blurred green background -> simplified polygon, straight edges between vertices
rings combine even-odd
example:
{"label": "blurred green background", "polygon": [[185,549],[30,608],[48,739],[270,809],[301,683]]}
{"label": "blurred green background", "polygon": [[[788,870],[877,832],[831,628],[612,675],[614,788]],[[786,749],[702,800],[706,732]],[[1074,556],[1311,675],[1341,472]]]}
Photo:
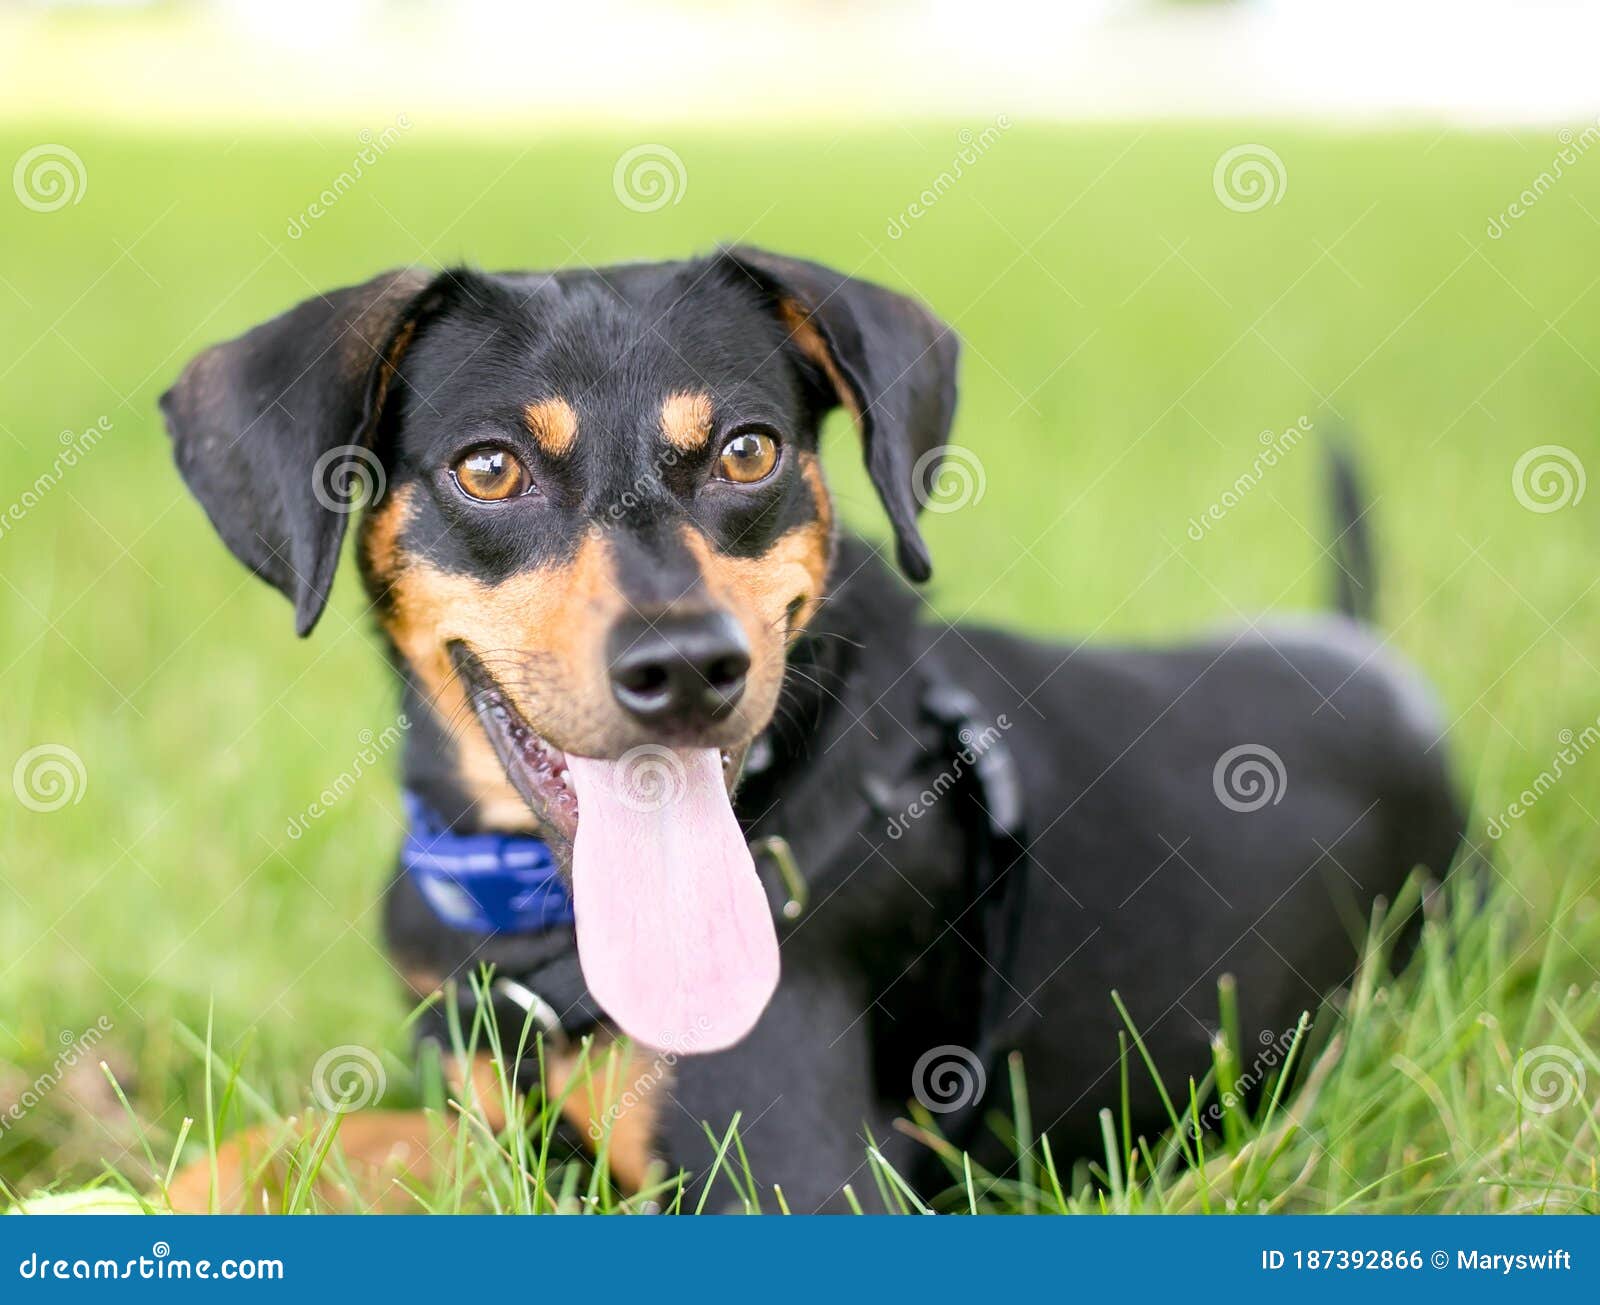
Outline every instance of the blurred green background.
{"label": "blurred green background", "polygon": [[[1475,834],[1600,713],[1600,487],[1562,511],[1532,512],[1517,500],[1512,470],[1530,448],[1557,444],[1600,473],[1599,156],[1582,162],[1497,240],[1486,229],[1561,147],[1552,133],[1369,133],[1233,127],[1010,127],[897,238],[889,226],[952,163],[964,124],[600,135],[407,130],[297,239],[288,227],[364,146],[349,129],[164,134],[39,123],[0,130],[0,162],[47,142],[69,146],[84,168],[79,201],[42,213],[0,192],[0,507],[35,500],[0,532],[0,773],[41,744],[69,749],[83,769],[60,810],[33,810],[0,784],[0,1110],[47,1068],[70,1035],[108,1017],[104,1054],[155,1136],[169,1138],[199,1094],[199,1065],[174,1028],[204,1028],[213,1006],[217,1044],[292,1101],[324,1049],[348,1042],[387,1049],[392,1091],[405,1095],[406,1005],[379,948],[375,904],[400,834],[393,753],[297,842],[286,829],[392,720],[397,706],[349,566],[313,639],[297,642],[286,602],[234,563],[176,477],[154,402],[191,354],[310,295],[402,263],[535,267],[681,256],[733,238],[815,258],[922,296],[966,341],[956,438],[982,463],[982,499],[928,521],[936,612],[1073,638],[1163,640],[1272,611],[1323,606],[1330,579],[1319,448],[1306,440],[1197,543],[1186,527],[1252,466],[1264,430],[1349,428],[1365,467],[1380,544],[1383,625],[1443,692],[1461,784],[1475,797]],[[1507,986],[1593,987],[1600,948],[1600,757],[1587,757],[1500,840],[1497,909],[1539,947],[1512,963]],[[129,1130],[93,1067],[0,1132],[0,1178],[23,1187],[128,1162]],[[1241,142],[1264,142],[1284,167],[1278,201],[1245,213],[1220,203],[1212,181],[1218,157]],[[668,145],[684,168],[677,200],[649,213],[619,203],[612,170],[643,139]],[[832,428],[830,475],[849,524],[883,534],[849,431]],[[95,424],[107,432],[72,467],[52,473],[62,449]]]}

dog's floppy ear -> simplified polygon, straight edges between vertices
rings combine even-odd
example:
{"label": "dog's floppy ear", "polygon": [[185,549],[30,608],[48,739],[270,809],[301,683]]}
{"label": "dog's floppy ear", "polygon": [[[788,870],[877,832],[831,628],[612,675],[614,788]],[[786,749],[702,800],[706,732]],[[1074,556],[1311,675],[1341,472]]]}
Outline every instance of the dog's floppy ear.
{"label": "dog's floppy ear", "polygon": [[820,265],[737,246],[722,252],[771,296],[796,345],[817,370],[834,403],[842,404],[856,421],[862,438],[867,469],[895,530],[898,562],[911,579],[924,582],[932,572],[929,554],[916,524],[917,513],[937,472],[939,451],[947,444],[956,401],[956,370],[960,345],[952,329],[915,300],[870,283],[850,278]]}
{"label": "dog's floppy ear", "polygon": [[281,590],[294,602],[298,634],[308,635],[326,604],[349,514],[381,490],[382,465],[369,447],[387,388],[411,334],[433,275],[415,268],[387,272],[363,284],[317,296],[229,342],[212,347],[194,358],[160,402],[181,474],[226,544],[246,566]]}

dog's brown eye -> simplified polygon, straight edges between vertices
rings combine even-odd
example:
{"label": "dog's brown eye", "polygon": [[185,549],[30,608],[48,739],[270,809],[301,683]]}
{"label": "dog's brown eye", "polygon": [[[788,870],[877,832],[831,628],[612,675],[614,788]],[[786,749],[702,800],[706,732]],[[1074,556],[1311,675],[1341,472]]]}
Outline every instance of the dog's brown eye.
{"label": "dog's brown eye", "polygon": [[721,477],[734,483],[748,484],[760,481],[771,473],[778,461],[778,445],[773,438],[763,433],[747,431],[736,435],[727,441],[721,450],[718,469]]}
{"label": "dog's brown eye", "polygon": [[499,501],[525,493],[531,488],[531,479],[522,463],[510,452],[503,448],[487,446],[466,452],[451,468],[451,474],[458,486],[471,498],[486,501]]}

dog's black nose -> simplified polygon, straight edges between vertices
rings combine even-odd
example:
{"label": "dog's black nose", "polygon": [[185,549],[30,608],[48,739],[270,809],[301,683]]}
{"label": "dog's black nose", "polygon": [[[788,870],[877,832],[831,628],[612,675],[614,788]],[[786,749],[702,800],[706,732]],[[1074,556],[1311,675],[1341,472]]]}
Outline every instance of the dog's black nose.
{"label": "dog's black nose", "polygon": [[692,728],[718,722],[730,714],[743,692],[750,660],[747,642],[739,624],[726,611],[699,614],[663,615],[652,621],[635,615],[619,622],[608,638],[608,656],[613,694],[622,707],[640,721],[653,726]]}

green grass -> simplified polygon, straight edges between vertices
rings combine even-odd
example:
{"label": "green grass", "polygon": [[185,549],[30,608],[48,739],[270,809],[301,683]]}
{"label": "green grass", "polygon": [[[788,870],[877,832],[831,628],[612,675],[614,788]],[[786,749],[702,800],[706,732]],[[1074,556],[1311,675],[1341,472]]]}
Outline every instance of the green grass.
{"label": "green grass", "polygon": [[[80,154],[90,180],[82,203],[45,215],[0,197],[0,512],[53,466],[65,431],[110,430],[0,532],[0,771],[43,743],[68,747],[83,765],[75,803],[38,813],[0,792],[0,1177],[15,1192],[69,1186],[106,1175],[150,1192],[175,1154],[204,1155],[210,1128],[304,1110],[318,1056],[349,1043],[380,1053],[393,1102],[414,1101],[404,1005],[379,945],[375,900],[400,830],[391,754],[297,841],[287,827],[393,721],[394,703],[350,572],[311,642],[293,640],[288,605],[232,562],[172,472],[153,401],[190,354],[318,290],[407,262],[534,266],[680,255],[731,237],[802,253],[914,290],[957,325],[967,344],[957,438],[982,459],[982,502],[929,521],[938,612],[1060,634],[1159,639],[1275,609],[1321,606],[1327,590],[1319,458],[1308,440],[1197,543],[1186,527],[1251,465],[1263,430],[1350,424],[1367,470],[1381,542],[1384,626],[1442,690],[1478,837],[1600,712],[1597,493],[1564,511],[1532,513],[1512,495],[1513,466],[1534,445],[1561,444],[1600,474],[1600,305],[1592,256],[1600,207],[1600,157],[1584,159],[1498,241],[1484,231],[1560,148],[1554,137],[1472,133],[1360,136],[1266,129],[1011,129],[899,240],[886,229],[956,152],[953,126],[831,138],[672,134],[689,176],[682,202],[645,215],[616,202],[611,165],[635,139],[452,139],[415,126],[299,240],[285,230],[360,148],[352,134],[153,139],[43,123],[0,136],[0,161],[58,139]],[[1594,1107],[1600,1092],[1600,757],[1585,756],[1498,840],[1488,905],[1437,898],[1419,956],[1397,982],[1370,967],[1312,1018],[1295,1089],[1204,1139],[1126,1137],[1112,1091],[1105,1156],[1053,1156],[1021,1121],[1025,1161],[1005,1183],[967,1182],[958,1156],[946,1208],[1483,1210],[1598,1207]],[[458,1129],[459,1160],[427,1204],[520,1209],[622,1203],[577,1166],[537,1175],[538,1113],[507,1140]],[[1252,214],[1228,211],[1212,193],[1212,164],[1231,144],[1267,141],[1289,176],[1282,202]],[[1583,1092],[1550,1114],[1529,1110],[1525,1052],[1547,1046],[1582,1068]],[[846,431],[831,431],[833,484],[849,521],[882,536]],[[18,1119],[4,1115],[75,1035],[103,1020],[104,1039]],[[723,1199],[753,1188],[730,1137]],[[1181,1126],[1191,1087],[1166,1083]],[[1130,1043],[1125,1072],[1149,1073]]]}

